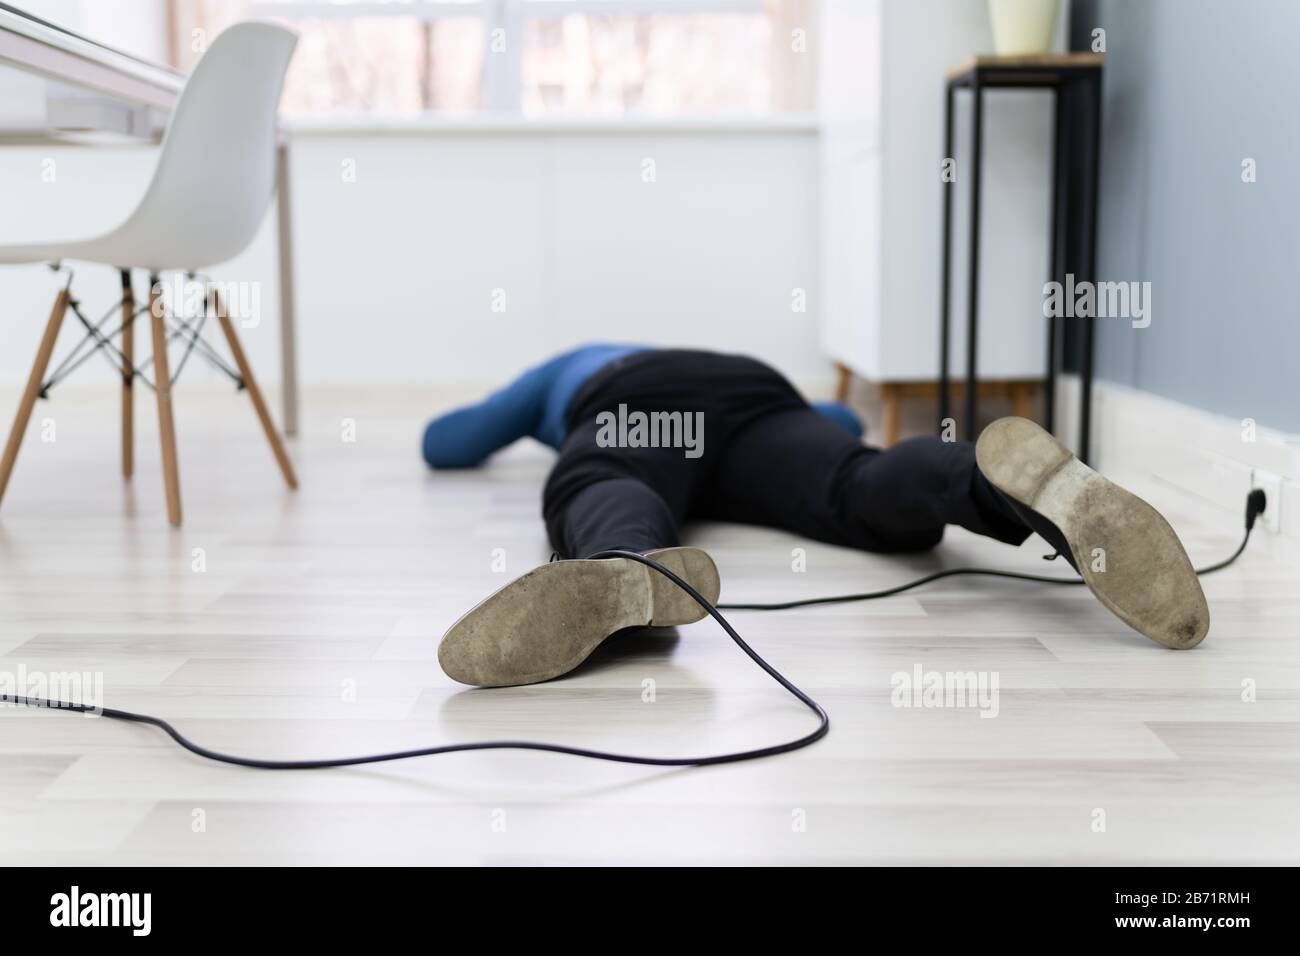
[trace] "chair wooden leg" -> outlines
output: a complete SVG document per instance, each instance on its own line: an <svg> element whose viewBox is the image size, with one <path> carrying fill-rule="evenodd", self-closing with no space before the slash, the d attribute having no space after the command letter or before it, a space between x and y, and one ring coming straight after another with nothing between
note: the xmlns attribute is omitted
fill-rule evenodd
<svg viewBox="0 0 1300 956"><path fill-rule="evenodd" d="M123 477L129 479L133 474L133 412L134 354L134 302L130 270L124 268L121 272L122 290L122 332L123 382L121 406L122 413L121 452L121 464Z"/></svg>
<svg viewBox="0 0 1300 956"><path fill-rule="evenodd" d="M215 292L213 296L214 310L242 379L286 483L291 490L296 489L298 484L294 470L281 438L273 422L232 323Z"/></svg>
<svg viewBox="0 0 1300 956"><path fill-rule="evenodd" d="M847 402L849 397L852 379L852 372L848 367L840 363L836 363L837 379L834 395L835 401L842 403Z"/></svg>
<svg viewBox="0 0 1300 956"><path fill-rule="evenodd" d="M40 343L37 354L22 396L0 463L0 499L1 501L10 477L36 400L39 396L45 373L56 343L59 330L69 303L69 294L66 288L59 292Z"/></svg>
<svg viewBox="0 0 1300 956"><path fill-rule="evenodd" d="M178 528L182 521L182 514L174 420L171 396L170 372L167 351L167 335L162 303L159 294L157 276L150 275L149 309L152 337L155 389L159 421L164 485L169 522Z"/></svg>
<svg viewBox="0 0 1300 956"><path fill-rule="evenodd" d="M883 421L884 443L885 447L892 446L899 441L901 434L901 416L902 390L899 385L891 383L883 383L880 388L883 405Z"/></svg>

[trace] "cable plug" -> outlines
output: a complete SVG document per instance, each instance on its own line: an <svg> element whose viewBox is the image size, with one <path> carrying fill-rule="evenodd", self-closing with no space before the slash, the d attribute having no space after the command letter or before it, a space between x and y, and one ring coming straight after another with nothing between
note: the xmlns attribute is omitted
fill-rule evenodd
<svg viewBox="0 0 1300 956"><path fill-rule="evenodd" d="M1252 529L1257 518L1266 511L1267 498L1263 489L1257 488L1251 490L1248 494L1246 501L1245 528L1248 532Z"/></svg>

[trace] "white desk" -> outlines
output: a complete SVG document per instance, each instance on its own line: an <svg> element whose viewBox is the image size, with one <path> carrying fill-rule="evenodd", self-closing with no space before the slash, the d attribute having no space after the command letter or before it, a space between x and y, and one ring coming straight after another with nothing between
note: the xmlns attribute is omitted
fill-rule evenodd
<svg viewBox="0 0 1300 956"><path fill-rule="evenodd" d="M99 132L157 142L186 80L178 71L116 50L0 3L0 66L8 66L52 80L43 108L10 118L0 130L0 143L49 143L94 145L94 137L67 135ZM295 336L289 167L286 140L281 136L277 159L277 223L280 299L283 423L285 434L296 434L298 425L298 396Z"/></svg>

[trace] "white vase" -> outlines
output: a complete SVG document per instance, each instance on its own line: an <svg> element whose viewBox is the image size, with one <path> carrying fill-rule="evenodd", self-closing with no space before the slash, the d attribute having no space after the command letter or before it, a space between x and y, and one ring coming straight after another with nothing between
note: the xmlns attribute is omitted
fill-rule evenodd
<svg viewBox="0 0 1300 956"><path fill-rule="evenodd" d="M1001 55L1016 55L1045 53L1050 50L1059 0L989 0L989 10L994 40L995 52Z"/></svg>

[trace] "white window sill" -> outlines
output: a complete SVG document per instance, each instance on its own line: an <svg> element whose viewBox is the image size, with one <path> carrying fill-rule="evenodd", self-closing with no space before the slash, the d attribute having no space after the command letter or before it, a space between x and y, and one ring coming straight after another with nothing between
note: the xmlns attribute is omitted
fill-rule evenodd
<svg viewBox="0 0 1300 956"><path fill-rule="evenodd" d="M514 116L430 116L390 117L362 115L321 118L288 118L281 123L292 137L325 137L346 135L402 136L445 135L545 135L738 134L817 134L820 123L814 114L788 114L777 116L711 116L668 118L574 118L554 117L531 119Z"/></svg>

